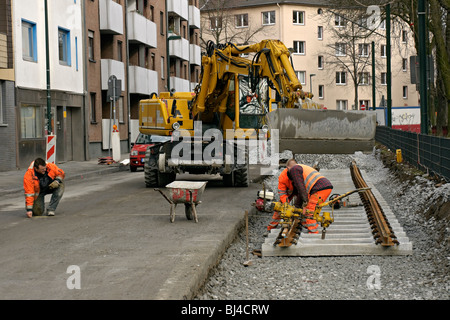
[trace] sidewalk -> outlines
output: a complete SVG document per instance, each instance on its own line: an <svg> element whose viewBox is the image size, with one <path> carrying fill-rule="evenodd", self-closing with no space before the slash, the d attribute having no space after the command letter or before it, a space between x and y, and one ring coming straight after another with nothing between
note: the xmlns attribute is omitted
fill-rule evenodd
<svg viewBox="0 0 450 320"><path fill-rule="evenodd" d="M98 159L95 159L87 161L72 161L61 163L56 163L65 173L65 180L68 181L87 178L88 177L116 172L124 170L129 170L129 166L121 164L120 162L109 165L98 163ZM23 192L23 178L27 168L26 169L0 172L0 193L1 195ZM129 153L121 154L121 161L129 159Z"/></svg>

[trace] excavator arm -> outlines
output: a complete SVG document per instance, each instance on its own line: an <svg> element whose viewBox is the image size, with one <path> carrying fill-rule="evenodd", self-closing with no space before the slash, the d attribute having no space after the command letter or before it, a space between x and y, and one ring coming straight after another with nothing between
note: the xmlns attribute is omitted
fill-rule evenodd
<svg viewBox="0 0 450 320"><path fill-rule="evenodd" d="M217 45L211 42L208 42L207 54L202 57L202 73L201 82L196 90L196 95L193 101L193 115L200 119L201 114L215 112L223 113L226 109L226 102L228 95L228 91L229 81L236 75L248 75L251 80L263 78L268 78L270 87L276 90L282 99L283 106L287 108L295 108L299 98L303 99L309 95L303 92L301 84L297 78L293 67L289 59L290 53L283 43L277 40L264 40L256 44L243 46L238 46L231 43L224 45ZM246 53L254 53L253 59L248 59L239 56ZM256 85L257 81L251 81L252 85Z"/></svg>

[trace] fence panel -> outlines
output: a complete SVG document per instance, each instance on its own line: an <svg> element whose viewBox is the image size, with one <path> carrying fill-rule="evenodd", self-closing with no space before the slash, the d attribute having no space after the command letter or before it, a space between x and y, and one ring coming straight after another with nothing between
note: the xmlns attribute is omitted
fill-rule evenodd
<svg viewBox="0 0 450 320"><path fill-rule="evenodd" d="M401 149L403 158L404 160L420 169L428 170L450 181L450 139L442 137L438 137L421 134L398 130L379 125L376 130L376 140L395 152L396 149Z"/></svg>

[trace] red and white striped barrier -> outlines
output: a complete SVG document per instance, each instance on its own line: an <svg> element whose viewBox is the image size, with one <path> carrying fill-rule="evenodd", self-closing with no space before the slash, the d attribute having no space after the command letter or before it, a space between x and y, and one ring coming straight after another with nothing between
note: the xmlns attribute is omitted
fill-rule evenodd
<svg viewBox="0 0 450 320"><path fill-rule="evenodd" d="M55 163L56 147L56 135L48 135L46 141L47 139L46 148L46 161L51 163Z"/></svg>

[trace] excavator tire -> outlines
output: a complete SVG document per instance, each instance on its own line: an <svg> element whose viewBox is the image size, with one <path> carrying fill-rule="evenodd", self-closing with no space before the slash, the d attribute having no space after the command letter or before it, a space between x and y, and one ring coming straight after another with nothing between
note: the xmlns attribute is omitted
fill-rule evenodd
<svg viewBox="0 0 450 320"><path fill-rule="evenodd" d="M234 186L237 187L248 187L249 185L249 168L248 163L247 163L244 168L239 169L233 172L234 176Z"/></svg>
<svg viewBox="0 0 450 320"><path fill-rule="evenodd" d="M248 187L249 185L249 157L248 150L246 147L245 154L245 165L242 166L238 169L233 172L234 178L234 186L237 187Z"/></svg>
<svg viewBox="0 0 450 320"><path fill-rule="evenodd" d="M144 180L147 188L148 187L158 187L158 171L156 162L156 158L152 157L150 152L150 148L149 147L146 151L145 157L144 172Z"/></svg>

